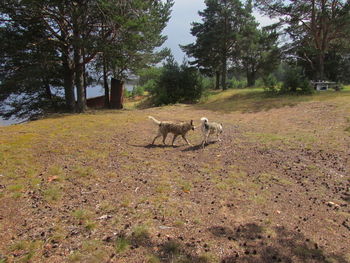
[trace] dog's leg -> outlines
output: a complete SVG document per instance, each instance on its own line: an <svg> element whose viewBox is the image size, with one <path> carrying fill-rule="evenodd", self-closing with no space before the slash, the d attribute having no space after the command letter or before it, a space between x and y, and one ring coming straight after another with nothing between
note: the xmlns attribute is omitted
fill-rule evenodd
<svg viewBox="0 0 350 263"><path fill-rule="evenodd" d="M182 137L186 142L189 146L193 146L192 145L187 139L184 134L183 136L182 134Z"/></svg>
<svg viewBox="0 0 350 263"><path fill-rule="evenodd" d="M172 142L172 146L175 146L174 143L178 135L175 135L174 133L173 141Z"/></svg>
<svg viewBox="0 0 350 263"><path fill-rule="evenodd" d="M152 145L154 145L156 139L160 137L161 135L160 131L153 140Z"/></svg>
<svg viewBox="0 0 350 263"><path fill-rule="evenodd" d="M220 135L219 131L218 133L217 131L217 139L220 143L221 142Z"/></svg>
<svg viewBox="0 0 350 263"><path fill-rule="evenodd" d="M166 144L165 141L168 133L164 133L163 136L163 144L165 145Z"/></svg>
<svg viewBox="0 0 350 263"><path fill-rule="evenodd" d="M204 148L204 145L207 143L210 132L211 131L207 131L205 135L204 134L204 138L202 144L202 148Z"/></svg>

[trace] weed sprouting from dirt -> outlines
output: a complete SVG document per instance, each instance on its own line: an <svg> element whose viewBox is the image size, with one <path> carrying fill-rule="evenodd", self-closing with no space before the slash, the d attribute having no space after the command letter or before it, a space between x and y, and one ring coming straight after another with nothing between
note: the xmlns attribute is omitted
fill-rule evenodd
<svg viewBox="0 0 350 263"><path fill-rule="evenodd" d="M120 236L122 237L118 237L115 242L115 249L116 253L122 253L128 250L131 244L131 242L126 237Z"/></svg>

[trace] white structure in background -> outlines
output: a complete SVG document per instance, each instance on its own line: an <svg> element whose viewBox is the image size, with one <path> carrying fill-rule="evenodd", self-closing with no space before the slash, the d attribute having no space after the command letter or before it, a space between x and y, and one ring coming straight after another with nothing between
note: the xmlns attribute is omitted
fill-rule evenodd
<svg viewBox="0 0 350 263"><path fill-rule="evenodd" d="M327 90L332 88L337 91L339 90L339 86L338 83L334 82L326 81L311 81L312 86L313 84L314 89L318 91L322 91Z"/></svg>

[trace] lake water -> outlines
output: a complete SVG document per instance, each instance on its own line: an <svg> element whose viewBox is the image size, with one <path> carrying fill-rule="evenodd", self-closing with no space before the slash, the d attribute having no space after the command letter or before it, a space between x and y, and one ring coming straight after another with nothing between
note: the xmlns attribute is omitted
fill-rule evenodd
<svg viewBox="0 0 350 263"><path fill-rule="evenodd" d="M88 87L87 90L87 98L92 98L105 95L104 94L104 89L100 86L97 86L93 87ZM17 123L23 121L23 120L14 119L6 120L5 120L0 117L0 126L6 126ZM128 84L125 84L125 88L129 91L132 91L134 85L130 84L126 83Z"/></svg>

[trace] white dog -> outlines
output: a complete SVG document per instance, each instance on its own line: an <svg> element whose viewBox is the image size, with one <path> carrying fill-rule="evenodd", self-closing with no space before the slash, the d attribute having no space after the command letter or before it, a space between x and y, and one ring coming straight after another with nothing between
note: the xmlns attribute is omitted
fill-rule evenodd
<svg viewBox="0 0 350 263"><path fill-rule="evenodd" d="M218 142L219 141L221 141L220 136L223 131L223 125L219 123L213 122L211 122L209 123L208 119L204 117L202 117L201 120L202 124L201 128L203 136L202 147L204 148L205 143L207 143L210 134L216 134Z"/></svg>

